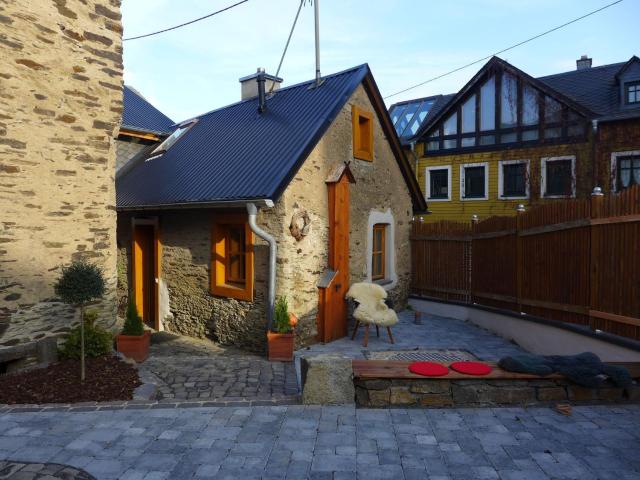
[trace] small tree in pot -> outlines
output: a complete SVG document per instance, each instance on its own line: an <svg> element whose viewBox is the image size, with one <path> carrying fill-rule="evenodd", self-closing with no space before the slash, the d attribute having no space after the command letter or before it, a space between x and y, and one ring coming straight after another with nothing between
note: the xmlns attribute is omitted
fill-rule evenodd
<svg viewBox="0 0 640 480"><path fill-rule="evenodd" d="M148 356L150 340L150 331L145 331L142 319L138 313L137 308L134 302L129 300L125 322L121 334L116 336L117 351L129 358L133 358L136 362L143 362Z"/></svg>
<svg viewBox="0 0 640 480"><path fill-rule="evenodd" d="M81 371L81 381L85 381L85 308L88 303L102 297L105 291L105 281L102 271L98 266L82 261L75 261L70 266L62 267L62 273L54 287L56 295L60 297L63 302L80 309L80 349Z"/></svg>
<svg viewBox="0 0 640 480"><path fill-rule="evenodd" d="M267 332L268 344L268 358L272 361L292 361L293 357L294 341L294 329L297 322L297 317L288 311L288 303L285 297L279 297L275 305L272 331Z"/></svg>

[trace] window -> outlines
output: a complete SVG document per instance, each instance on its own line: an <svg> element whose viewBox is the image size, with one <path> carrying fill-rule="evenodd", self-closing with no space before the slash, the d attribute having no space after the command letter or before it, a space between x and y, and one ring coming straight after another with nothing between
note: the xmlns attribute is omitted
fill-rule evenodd
<svg viewBox="0 0 640 480"><path fill-rule="evenodd" d="M529 164L528 160L512 160L508 161L503 161L499 162L499 198L507 199L510 198L528 198L529 194L528 180L529 172Z"/></svg>
<svg viewBox="0 0 640 480"><path fill-rule="evenodd" d="M160 156L166 152L170 148L198 121L194 120L192 121L186 122L178 126L174 132L168 137L157 147L153 150L147 160L151 160L156 158Z"/></svg>
<svg viewBox="0 0 640 480"><path fill-rule="evenodd" d="M528 85L523 85L523 99L522 124L527 126L532 125L537 125L539 113L538 110L538 97L536 91Z"/></svg>
<svg viewBox="0 0 640 480"><path fill-rule="evenodd" d="M457 133L457 113L453 113L444 123L444 131L443 133L445 136L450 135L456 135Z"/></svg>
<svg viewBox="0 0 640 480"><path fill-rule="evenodd" d="M451 184L451 166L440 166L438 167L427 167L426 172L426 187L427 199L437 201L450 200Z"/></svg>
<svg viewBox="0 0 640 480"><path fill-rule="evenodd" d="M372 280L381 280L385 279L386 250L385 251L386 231L387 224L375 224L373 228L372 259Z"/></svg>
<svg viewBox="0 0 640 480"><path fill-rule="evenodd" d="M241 300L252 301L253 297L253 234L246 221L246 215L220 215L216 217L213 227L212 238L212 248L211 291L213 295L235 298Z"/></svg>
<svg viewBox="0 0 640 480"><path fill-rule="evenodd" d="M617 157L617 164L618 168L617 177L618 181L617 190L621 190L631 186L640 184L640 155L633 156Z"/></svg>
<svg viewBox="0 0 640 480"><path fill-rule="evenodd" d="M373 161L373 117L372 113L362 110L354 105L352 109L353 137L353 154L355 158L368 161Z"/></svg>
<svg viewBox="0 0 640 480"><path fill-rule="evenodd" d="M495 77L492 76L480 89L480 130L484 131L493 130L495 129Z"/></svg>
<svg viewBox="0 0 640 480"><path fill-rule="evenodd" d="M462 133L475 132L476 128L475 122L476 110L476 96L474 95L466 101L462 106Z"/></svg>
<svg viewBox="0 0 640 480"><path fill-rule="evenodd" d="M632 82L625 84L625 104L633 104L640 103L640 81L636 82Z"/></svg>
<svg viewBox="0 0 640 480"><path fill-rule="evenodd" d="M501 107L500 128L517 126L517 100L518 96L517 87L517 79L513 76L505 72L502 77L501 96Z"/></svg>
<svg viewBox="0 0 640 480"><path fill-rule="evenodd" d="M488 184L488 163L480 163L478 164L472 164L462 165L460 179L461 183L460 190L462 200L485 200L489 197L487 196Z"/></svg>
<svg viewBox="0 0 640 480"><path fill-rule="evenodd" d="M569 156L565 157L551 157L542 159L542 167L541 196L550 197L566 197L575 196L575 184L574 180L575 160L575 156Z"/></svg>

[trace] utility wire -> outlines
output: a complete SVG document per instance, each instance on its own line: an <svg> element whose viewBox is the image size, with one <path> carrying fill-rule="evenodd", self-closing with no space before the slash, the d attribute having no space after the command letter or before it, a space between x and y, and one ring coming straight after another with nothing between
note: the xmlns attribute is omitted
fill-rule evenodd
<svg viewBox="0 0 640 480"><path fill-rule="evenodd" d="M293 22L289 35L282 54L281 58L276 71L275 76L278 77L278 76L291 40L299 15L303 6L306 2L306 0L300 0L300 4ZM270 87L269 93L273 93L272 92L275 86L275 82L272 82L271 89Z"/></svg>
<svg viewBox="0 0 640 480"><path fill-rule="evenodd" d="M161 30L142 35L126 38L122 41L126 41L144 38L177 29L197 22L206 19L223 12L231 9L242 4L247 2L249 0L242 0L234 4L204 16L184 23Z"/></svg>
<svg viewBox="0 0 640 480"><path fill-rule="evenodd" d="M494 53L442 74L406 88L404 89L383 97L385 99L392 97L416 88L449 75L489 59L494 56L498 55L546 35L583 19L617 4L622 2L624 0L617 0L613 2L577 18L532 37Z"/></svg>

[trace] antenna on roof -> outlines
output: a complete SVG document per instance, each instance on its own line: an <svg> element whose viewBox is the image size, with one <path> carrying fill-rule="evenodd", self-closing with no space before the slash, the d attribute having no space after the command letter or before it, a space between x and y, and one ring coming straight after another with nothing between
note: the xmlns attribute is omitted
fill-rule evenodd
<svg viewBox="0 0 640 480"><path fill-rule="evenodd" d="M320 56L319 19L319 0L310 0L313 2L314 6L315 32L315 60L316 64L315 81L311 88L316 88L320 86L324 81L321 76L320 65Z"/></svg>

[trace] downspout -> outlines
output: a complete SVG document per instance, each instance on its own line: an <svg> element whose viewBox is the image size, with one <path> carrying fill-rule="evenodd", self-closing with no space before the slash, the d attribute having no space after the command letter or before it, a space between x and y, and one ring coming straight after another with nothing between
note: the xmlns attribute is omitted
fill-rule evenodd
<svg viewBox="0 0 640 480"><path fill-rule="evenodd" d="M605 185L600 185L600 171L598 161L597 149L598 133L598 120L594 119L592 122L592 132L590 136L591 140L591 152L590 152L592 160L592 188L593 188Z"/></svg>
<svg viewBox="0 0 640 480"><path fill-rule="evenodd" d="M251 229L256 235L266 241L269 245L268 284L268 298L267 321L267 329L271 332L274 312L276 284L276 266L277 244L275 238L266 232L257 225L256 221L258 209L254 203L247 203L246 206L248 214L248 222ZM274 204L270 202L270 208Z"/></svg>

